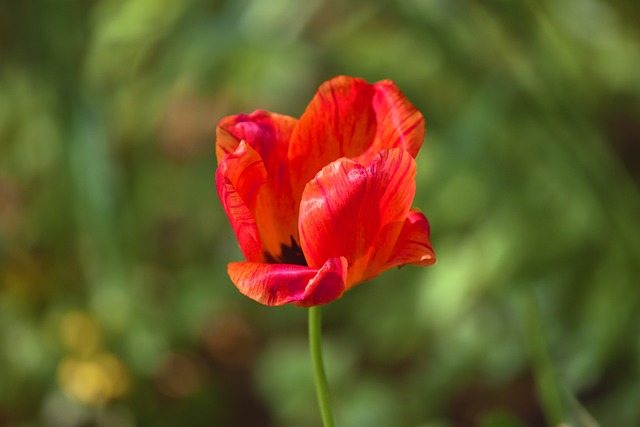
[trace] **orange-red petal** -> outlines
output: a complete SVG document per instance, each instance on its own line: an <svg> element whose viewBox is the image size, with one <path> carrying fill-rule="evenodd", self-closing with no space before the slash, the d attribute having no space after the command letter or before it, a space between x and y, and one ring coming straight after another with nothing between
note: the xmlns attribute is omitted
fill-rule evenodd
<svg viewBox="0 0 640 427"><path fill-rule="evenodd" d="M253 212L255 208L258 193L266 181L266 172L261 159L251 147L242 142L234 152L226 155L221 161L216 173L216 187L223 206L238 240L241 249L247 261L258 262L263 260L261 241Z"/></svg>
<svg viewBox="0 0 640 427"><path fill-rule="evenodd" d="M299 306L306 307L324 304L340 297L344 291L347 268L347 262L345 258L330 258L321 267L316 269L304 266L285 264L246 263L238 262L228 264L228 272L231 279L241 293L265 305L276 306L291 303Z"/></svg>
<svg viewBox="0 0 640 427"><path fill-rule="evenodd" d="M423 266L428 266L433 265L436 261L436 257L430 241L430 226L428 220L422 213L417 210L411 210L405 222L397 241L392 255L385 268L389 268L409 264Z"/></svg>
<svg viewBox="0 0 640 427"><path fill-rule="evenodd" d="M288 155L292 163L292 184L299 196L305 185L320 169L341 157L356 157L366 151L373 141L376 133L376 118L372 103L374 88L363 79L340 76L323 83L301 117L293 133Z"/></svg>
<svg viewBox="0 0 640 427"><path fill-rule="evenodd" d="M365 154L356 160L366 165L379 150L390 148L403 148L415 158L422 146L425 135L425 124L423 116L415 106L407 99L394 82L386 80L374 84L375 93L372 102L376 117L377 125L375 138Z"/></svg>
<svg viewBox="0 0 640 427"><path fill-rule="evenodd" d="M347 288L373 277L388 268L386 264L391 257L409 212L415 192L415 161L409 153L402 149L381 150L373 159L370 165L366 167L348 159L340 159L323 168L306 186L302 196L299 220L301 247L310 266L317 268L330 258L344 256L348 263Z"/></svg>
<svg viewBox="0 0 640 427"><path fill-rule="evenodd" d="M293 131L288 156L292 163L292 180L293 194L299 196L307 182L323 167L340 158L347 157L355 160L366 166L380 150L392 148L404 148L415 158L423 142L425 131L423 116L407 99L393 82L387 80L369 85L364 79L340 76L323 83L320 87Z"/></svg>

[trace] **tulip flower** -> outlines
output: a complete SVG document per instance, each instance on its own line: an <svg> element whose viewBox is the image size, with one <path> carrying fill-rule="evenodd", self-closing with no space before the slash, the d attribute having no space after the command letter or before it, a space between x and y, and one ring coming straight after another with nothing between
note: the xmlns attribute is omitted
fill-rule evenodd
<svg viewBox="0 0 640 427"><path fill-rule="evenodd" d="M371 85L362 79L341 76L324 82L300 119L259 110L249 115L242 114L223 118L217 127L216 138L217 169L216 178L217 190L246 261L229 263L228 270L231 280L243 294L263 304L273 306L291 303L305 308L325 304L342 296L345 291L391 268L407 264L425 266L435 263L435 255L430 242L428 220L420 211L411 208L415 193L416 156L422 144L425 132L423 116L406 98L393 82L384 80Z"/></svg>

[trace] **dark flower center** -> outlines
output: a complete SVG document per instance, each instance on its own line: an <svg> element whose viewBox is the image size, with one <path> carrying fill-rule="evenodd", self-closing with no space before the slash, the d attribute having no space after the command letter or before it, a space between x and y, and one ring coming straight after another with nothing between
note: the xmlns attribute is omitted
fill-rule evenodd
<svg viewBox="0 0 640 427"><path fill-rule="evenodd" d="M308 265L301 248L296 241L293 236L290 236L291 244L289 245L281 244L281 249L280 254L274 257L271 253L265 251L263 254L264 258L267 263L271 263L290 264L306 266Z"/></svg>

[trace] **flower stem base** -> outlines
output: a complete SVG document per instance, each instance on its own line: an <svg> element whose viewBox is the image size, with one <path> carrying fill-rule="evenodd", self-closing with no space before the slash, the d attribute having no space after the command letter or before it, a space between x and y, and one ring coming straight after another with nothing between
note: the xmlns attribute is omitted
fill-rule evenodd
<svg viewBox="0 0 640 427"><path fill-rule="evenodd" d="M324 427L335 427L335 422L332 410L328 386L323 362L321 340L321 321L322 317L321 306L314 306L309 308L309 339L311 356L314 374L317 397Z"/></svg>

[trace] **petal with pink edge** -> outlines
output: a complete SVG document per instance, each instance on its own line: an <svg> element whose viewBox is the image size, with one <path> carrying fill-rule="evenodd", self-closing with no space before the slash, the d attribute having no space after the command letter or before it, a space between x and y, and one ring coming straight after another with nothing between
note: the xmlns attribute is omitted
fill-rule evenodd
<svg viewBox="0 0 640 427"><path fill-rule="evenodd" d="M292 303L299 306L306 307L325 304L340 297L344 291L347 268L347 262L345 258L331 258L324 263L321 268L315 269L304 266L285 264L243 263L235 262L228 265L229 276L240 292L256 301L269 306L277 306Z"/></svg>
<svg viewBox="0 0 640 427"><path fill-rule="evenodd" d="M292 195L290 172L287 155L290 137L297 120L288 116L258 110L248 115L242 114L223 118L217 128L216 151L219 162L226 155L235 152L243 141L261 158L266 174L264 185L257 194L257 201L249 207L256 221L264 252L268 253L270 258L283 262L290 261L294 263L301 262L296 259L287 260L287 254L294 251L292 243L298 240L297 221L297 204Z"/></svg>
<svg viewBox="0 0 640 427"><path fill-rule="evenodd" d="M219 123L216 129L216 154L219 163L226 154L234 152L237 148L241 141L245 141L257 151L264 161L267 170L277 169L277 165L282 164L286 158L291 134L297 122L295 118L289 116L258 110L248 115L244 114L224 117Z"/></svg>

